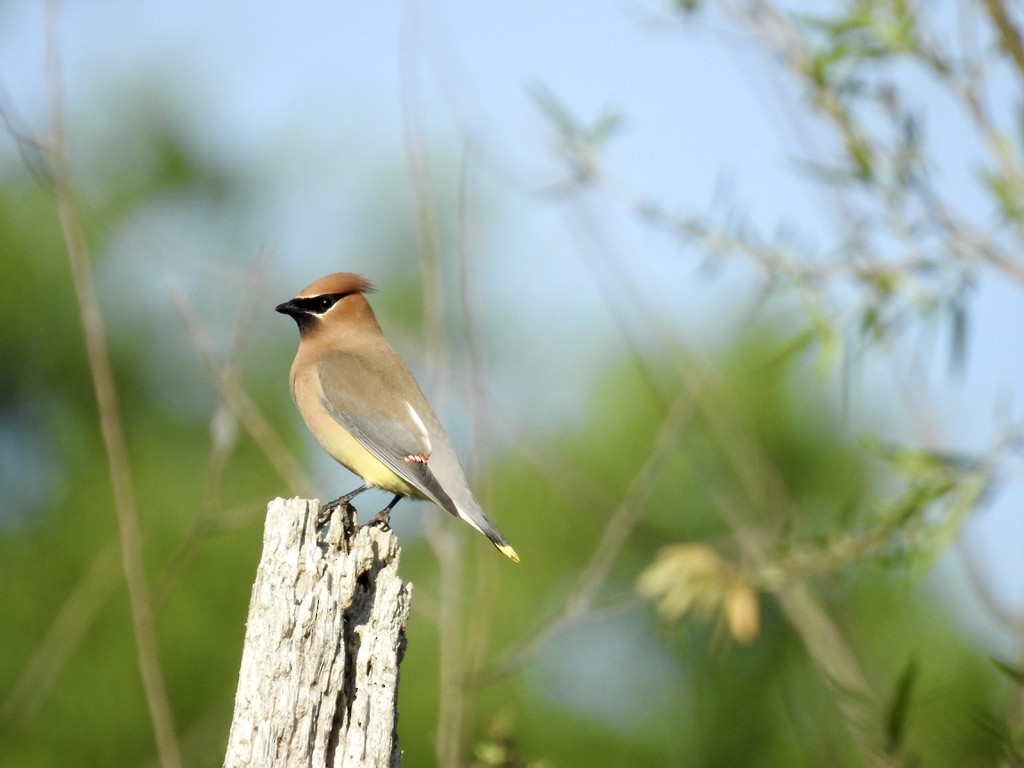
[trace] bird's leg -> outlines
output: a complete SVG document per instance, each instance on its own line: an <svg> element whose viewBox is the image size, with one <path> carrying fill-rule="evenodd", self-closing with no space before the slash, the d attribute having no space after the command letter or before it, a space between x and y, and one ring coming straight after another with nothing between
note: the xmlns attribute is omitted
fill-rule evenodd
<svg viewBox="0 0 1024 768"><path fill-rule="evenodd" d="M370 483L364 485L322 506L319 511L316 521L316 526L320 527L329 521L335 509L349 504L351 500L361 493L373 487Z"/></svg>
<svg viewBox="0 0 1024 768"><path fill-rule="evenodd" d="M401 494L396 494L386 507L373 518L363 525L370 526L380 525L382 530L386 531L390 529L389 522L389 517L391 511L403 497Z"/></svg>

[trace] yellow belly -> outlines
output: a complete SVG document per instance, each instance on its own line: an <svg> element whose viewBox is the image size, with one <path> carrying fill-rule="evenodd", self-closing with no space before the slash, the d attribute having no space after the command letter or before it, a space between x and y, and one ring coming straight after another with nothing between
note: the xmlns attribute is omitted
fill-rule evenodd
<svg viewBox="0 0 1024 768"><path fill-rule="evenodd" d="M293 395L301 415L310 431L331 457L368 483L389 492L417 498L425 498L423 494L380 461L334 419L321 404L318 382L309 380L298 379L293 382Z"/></svg>
<svg viewBox="0 0 1024 768"><path fill-rule="evenodd" d="M324 411L324 416L331 421L325 426L319 419L316 427L307 420L307 424L318 441L333 458L368 483L388 491L404 495L422 497L417 490L374 456Z"/></svg>

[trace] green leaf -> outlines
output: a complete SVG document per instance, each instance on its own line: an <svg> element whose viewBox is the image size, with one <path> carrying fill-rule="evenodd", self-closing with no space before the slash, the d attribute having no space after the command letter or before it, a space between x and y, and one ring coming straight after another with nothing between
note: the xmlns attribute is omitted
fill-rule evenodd
<svg viewBox="0 0 1024 768"><path fill-rule="evenodd" d="M577 138L581 133L579 124L565 105L545 86L541 84L534 84L529 88L529 92L534 102L540 109L564 139L569 140Z"/></svg>
<svg viewBox="0 0 1024 768"><path fill-rule="evenodd" d="M904 738L913 689L918 677L918 665L916 659L912 658L907 664L898 682L891 701L886 709L886 728L887 752L893 755L898 754Z"/></svg>
<svg viewBox="0 0 1024 768"><path fill-rule="evenodd" d="M989 170L983 170L980 174L982 183L986 186L994 197L1000 213L1006 221L1017 223L1024 221L1024 204L1017 193L1019 182L1015 183L1000 173Z"/></svg>

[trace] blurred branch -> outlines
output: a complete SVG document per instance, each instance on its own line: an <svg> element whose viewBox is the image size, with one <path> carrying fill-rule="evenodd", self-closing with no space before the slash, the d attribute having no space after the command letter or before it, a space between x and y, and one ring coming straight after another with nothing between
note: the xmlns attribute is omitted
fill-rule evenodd
<svg viewBox="0 0 1024 768"><path fill-rule="evenodd" d="M184 539L171 555L158 583L155 597L158 608L167 597L181 570L209 532L215 528L215 518L219 505L220 487L231 456L237 444L238 418L232 411L222 392L218 389L218 399L211 416L209 429L210 451L205 471L200 509ZM226 375L238 382L237 362L246 339L253 325L253 317L257 303L255 295L262 276L268 251L261 251L249 273L236 316L231 339L223 368Z"/></svg>
<svg viewBox="0 0 1024 768"><path fill-rule="evenodd" d="M836 704L845 717L861 753L876 767L896 764L882 753L884 738L878 697L872 689L857 659L838 626L820 605L807 584L801 581L788 581L772 593L790 624L800 637L809 656L821 672L831 690ZM720 511L731 526L744 557L756 568L765 560L772 540L745 520L750 514L720 492L715 493Z"/></svg>
<svg viewBox="0 0 1024 768"><path fill-rule="evenodd" d="M1024 48L1020 31L1010 17L1006 6L1002 0L982 0L983 5L997 30L1002 46L1012 58L1020 76L1024 78Z"/></svg>
<svg viewBox="0 0 1024 768"><path fill-rule="evenodd" d="M1024 286L1024 264L1014 258L1003 248L991 238L986 236L954 213L937 195L931 194L927 199L933 205L936 219L948 235L957 253L967 257L974 255L986 261L1005 276Z"/></svg>
<svg viewBox="0 0 1024 768"><path fill-rule="evenodd" d="M117 538L113 538L96 555L89 569L64 600L43 637L36 643L31 656L0 706L0 732L6 731L10 725L24 725L32 720L59 678L62 672L101 609L115 593L123 573L119 565L119 550Z"/></svg>
<svg viewBox="0 0 1024 768"><path fill-rule="evenodd" d="M691 358L690 364L680 371L698 405L700 412L740 478L739 489L727 491L710 486L711 493L718 499L718 508L730 527L749 567L758 570L770 561L779 533L769 527L772 521L799 519L799 511L788 497L783 480L737 415L740 411L725 400L723 386L709 386L706 378L713 375ZM831 688L837 705L847 720L862 754L875 765L890 765L894 762L882 753L884 742L879 701L840 630L803 582L790 582L774 595L790 623L801 638L810 657L820 669Z"/></svg>
<svg viewBox="0 0 1024 768"><path fill-rule="evenodd" d="M803 248L794 240L762 238L735 217L675 216L606 177L600 165L600 145L568 110L545 92L537 100L552 125L569 178L557 190L584 208L600 191L625 200L624 208L696 249L709 267L731 259L757 268L767 290L794 292L808 311L811 332L844 368L850 366L848 350L880 345L926 321L950 321L954 359L965 342L967 300L981 279L991 273L1024 287L1024 264L1019 257L1024 220L1024 189L1016 102L1009 111L988 109L985 79L992 70L986 53L967 61L924 21L924 7L917 3L852 2L818 10L763 0L722 0L718 5L778 60L836 141L835 162L805 165L822 189L845 189L854 205L836 245L826 250ZM601 215L570 223L635 361L655 393L657 389L643 355L646 343L657 350L681 350L667 356L724 466L706 482L741 551L740 564L707 557L720 577L770 590L828 684L865 760L873 765L898 765L898 738L915 667L910 666L890 711L872 688L850 644L812 591L811 578L869 558L935 555L953 541L994 484L996 467L1012 446L1008 440L975 465L925 450L892 451L892 468L905 480L905 489L871 510L867 522L830 532L823 542L792 546L803 511L792 498L783 475L710 366L691 354L638 292L632 262L615 254L601 235ZM982 181L992 207L975 224L957 189L947 194L930 179L934 167L947 168L928 155L921 117L908 105L919 93L900 79L909 71L935 79L969 120L984 163ZM1024 76L1024 45L1010 14L1019 10L998 0L983 0L1003 46ZM540 644L551 625L547 625L528 642Z"/></svg>
<svg viewBox="0 0 1024 768"><path fill-rule="evenodd" d="M693 416L693 402L686 393L677 396L663 422L648 454L629 486L623 500L604 526L601 538L563 603L543 625L524 641L505 652L495 664L476 673L473 681L478 684L488 683L514 673L526 663L555 635L567 625L585 616L592 607L597 594L604 585L630 535L641 518L666 462L678 445Z"/></svg>
<svg viewBox="0 0 1024 768"><path fill-rule="evenodd" d="M200 323L197 313L186 296L178 290L171 289L171 301L182 322L191 345L197 356L205 366L220 395L277 472L288 484L293 493L302 493L314 487L312 481L292 454L284 442L245 390L233 366L222 367L217 361L214 345Z"/></svg>
<svg viewBox="0 0 1024 768"><path fill-rule="evenodd" d="M88 246L75 197L64 129L62 74L59 56L59 0L50 0L47 4L47 77L52 136L49 153L53 169L56 204L82 323L86 352L98 407L101 431L106 452L121 540L123 565L133 620L138 661L158 751L164 768L179 768L182 764L173 718L161 670L152 608L142 555L142 540L131 473L101 309L92 276Z"/></svg>
<svg viewBox="0 0 1024 768"><path fill-rule="evenodd" d="M890 27L883 11L864 17L856 6L840 10L834 17L812 17L811 27L832 30L818 51L794 19L765 2L742 3L722 0L735 19L757 38L766 42L784 63L787 72L816 98L817 112L827 117L843 135L855 131L860 139L846 142L848 154L854 157L858 150L872 163L870 188L887 208L881 218L882 230L895 231L898 217L906 217L906 211L894 203L907 194L916 194L933 214L941 198L930 179L912 115L900 106L900 86L895 83L872 89L843 86L854 83L862 68L875 66L886 57L907 59L935 77L963 107L999 172L999 180L1014 199L1009 205L1020 215L1024 191L1021 162L1009 139L999 129L985 105L983 90L985 65L979 61L960 61L939 44L940 36L924 30L923 15L910 4L895 4ZM1024 264L1006 254L993 235L983 235L962 222L950 227L952 206L940 203L940 214L903 229L914 238L930 225L942 226L952 241L947 251L970 262L980 258L1016 282L1024 285ZM893 149L870 133L871 120L856 113L857 99L882 107L907 134L907 147ZM1002 0L982 0L1004 46L1023 76L1021 37ZM848 73L834 80L830 70L844 64L848 65ZM889 177L876 172L883 163L889 165ZM890 29L890 36L870 28L873 21L879 30ZM909 156L901 156L901 149L911 149ZM852 36L861 31L866 41Z"/></svg>
<svg viewBox="0 0 1024 768"><path fill-rule="evenodd" d="M487 384L486 368L480 342L478 294L474 291L478 284L475 266L485 262L478 253L480 212L472 205L477 201L474 170L477 153L470 137L464 145L460 170L458 204L458 294L463 347L465 351L470 420L470 457L469 468L478 499L486 510L494 507L492 461L488 461L494 441L495 427ZM462 673L458 679L459 691L465 712L478 711L478 690L465 684L470 671L482 667L489 651L494 614L500 603L497 595L498 561L477 542L475 550L475 587L467 616L463 657L460 661Z"/></svg>
<svg viewBox="0 0 1024 768"><path fill-rule="evenodd" d="M33 718L59 679L63 670L102 610L113 596L120 582L121 572L118 566L119 543L115 536L100 550L89 569L67 596L6 697L0 706L0 731L9 724L24 725ZM226 510L214 519L206 519L194 526L186 538L170 557L155 581L153 596L154 613L159 616L172 586L185 566L204 540L214 533L250 525L265 513L265 503L261 501Z"/></svg>
<svg viewBox="0 0 1024 768"><path fill-rule="evenodd" d="M423 310L425 356L432 385L437 385L443 374L441 363L447 358L447 342L444 309L444 282L439 253L439 236L435 218L432 183L429 159L420 122L422 109L415 57L418 52L421 19L418 4L411 0L404 3L401 21L400 75L403 136L408 168L408 176L415 216L415 228Z"/></svg>
<svg viewBox="0 0 1024 768"><path fill-rule="evenodd" d="M42 140L30 132L22 123L16 112L6 89L0 83L0 123L5 131L14 141L25 167L41 187L47 190L52 189L53 183L50 155L50 147Z"/></svg>
<svg viewBox="0 0 1024 768"><path fill-rule="evenodd" d="M186 535L171 554L156 580L154 590L154 604L158 616L171 594L172 589L189 563L204 543L216 534L256 524L265 513L265 506L262 500L233 507L214 513L201 513L190 527Z"/></svg>
<svg viewBox="0 0 1024 768"><path fill-rule="evenodd" d="M800 637L810 657L819 668L832 690L835 701L849 723L861 751L873 766L898 766L897 758L883 754L884 740L878 698L868 682L858 661L838 626L821 606L806 584L796 583L776 594L776 600L789 621Z"/></svg>
<svg viewBox="0 0 1024 768"><path fill-rule="evenodd" d="M421 22L419 3L412 0L404 3L401 16L400 79L403 135L415 218L415 228L423 310L423 341L431 392L444 395L447 383L445 362L449 351L446 329L444 276L440 256L439 232L435 219L432 181L421 123L422 107L417 65ZM462 607L464 548L461 544L461 533L446 525L434 514L424 521L425 536L438 565L441 586L438 598L437 624L439 635L439 685L435 747L438 768L457 768L461 765L464 721L463 678L466 670L462 644Z"/></svg>
<svg viewBox="0 0 1024 768"><path fill-rule="evenodd" d="M462 633L462 611L464 548L461 534L438 515L432 514L423 519L425 536L439 569L439 596L437 602L437 625L439 636L439 686L435 743L438 765L458 768L462 760L463 721L465 715L464 694L465 658Z"/></svg>
<svg viewBox="0 0 1024 768"><path fill-rule="evenodd" d="M959 467L935 454L904 450L892 457L893 463L902 462L903 466L895 469L905 474L906 487L902 492L885 500L867 516L869 522L858 530L831 533L827 542L819 546L786 541L755 576L764 588L778 589L786 584L836 572L847 565L885 556L894 562L911 562L914 558L929 559L941 552L960 530L967 516L995 484L995 465L987 461ZM999 445L991 451L996 457L1004 450Z"/></svg>
<svg viewBox="0 0 1024 768"><path fill-rule="evenodd" d="M602 482L602 478L589 476L565 457L541 440L520 439L511 442L505 447L516 461L550 484L552 492L568 503L581 505L602 514L611 511L609 499L616 491L611 482ZM514 420L501 418L499 413L495 418L498 432L504 435L514 435L518 425Z"/></svg>
<svg viewBox="0 0 1024 768"><path fill-rule="evenodd" d="M205 363L212 380L225 382L218 389L218 400L211 416L209 429L210 451L205 472L200 510L185 536L170 557L157 584L155 599L158 607L166 600L181 571L207 537L224 524L217 520L220 508L220 486L229 461L237 443L238 412L253 410L248 417L250 435L275 467L289 475L282 475L295 494L309 489L313 485L300 466L242 389L238 372L238 360L253 325L253 318L258 304L256 300L269 252L262 248L248 273L233 326L231 340L222 366L218 369L211 341L201 328L198 315L181 292L172 292L171 300L185 327L188 339L197 355ZM228 391L235 400L228 400Z"/></svg>
<svg viewBox="0 0 1024 768"><path fill-rule="evenodd" d="M799 511L790 500L780 473L770 462L712 370L694 355L684 352L678 340L671 338L651 308L641 299L632 275L606 242L595 236L596 251L604 264L594 273L610 307L621 301L629 302L629 315L642 325L644 337L661 342L656 348L677 351L668 358L683 386L684 398L693 405L740 482L726 494L711 487L713 495L720 497L719 508L732 530L745 558L756 568L767 562L779 535L769 527L785 519L799 519ZM862 753L873 760L879 759L884 742L877 702L856 660L837 627L816 602L805 585L796 582L776 593L781 608L803 641L808 652L831 685L838 705L848 720ZM639 366L645 367L638 347L631 347ZM530 642L543 642L547 633L542 632ZM590 233L598 230L582 227ZM733 500L741 492L742 500Z"/></svg>

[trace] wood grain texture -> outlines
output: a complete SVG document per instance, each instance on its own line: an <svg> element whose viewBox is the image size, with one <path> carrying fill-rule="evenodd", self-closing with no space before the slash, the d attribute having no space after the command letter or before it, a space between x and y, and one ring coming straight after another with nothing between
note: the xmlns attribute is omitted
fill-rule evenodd
<svg viewBox="0 0 1024 768"><path fill-rule="evenodd" d="M392 531L355 527L351 509L339 509L318 537L314 524L319 504L314 500L278 498L268 506L263 549L250 604L239 682L224 766L230 768L261 766L398 767L401 755L396 732L399 667L406 646L405 629L412 588L398 577L399 545Z"/></svg>

